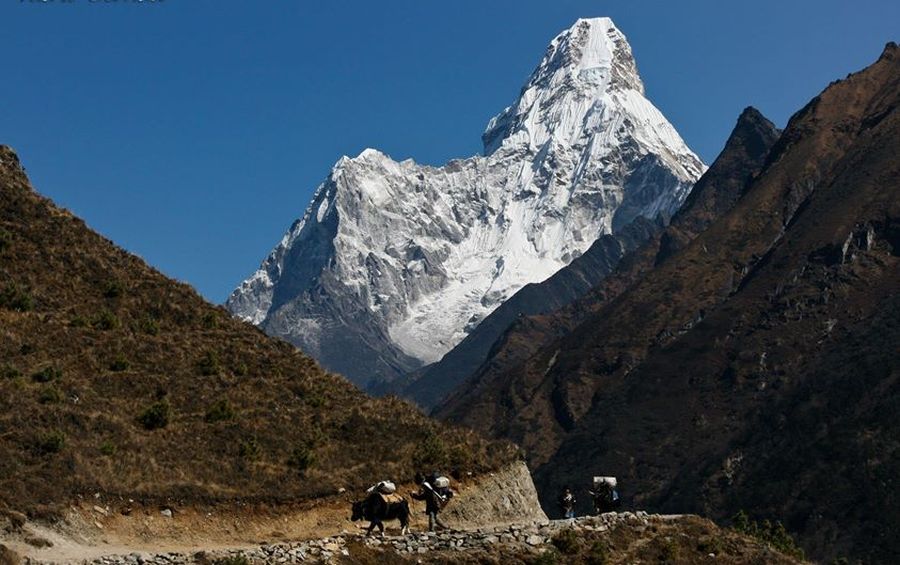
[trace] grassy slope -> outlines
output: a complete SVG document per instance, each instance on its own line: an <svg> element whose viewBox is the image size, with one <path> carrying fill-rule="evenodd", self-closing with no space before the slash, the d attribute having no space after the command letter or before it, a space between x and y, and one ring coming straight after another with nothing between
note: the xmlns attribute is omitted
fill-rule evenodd
<svg viewBox="0 0 900 565"><path fill-rule="evenodd" d="M394 399L372 400L339 376L328 374L291 345L268 337L252 326L231 319L225 311L204 301L191 287L169 279L85 226L84 222L34 192L11 149L0 147L0 505L23 509L58 506L76 493L100 491L145 498L175 497L184 500L261 499L286 501L333 492L339 487L357 487L384 477L408 479L417 465L448 467L477 472L499 464L515 456L507 444L490 444L469 433L437 425L407 403ZM170 421L164 428L149 430L137 419L157 402L170 407ZM209 421L208 413L218 402L223 420Z"/></svg>

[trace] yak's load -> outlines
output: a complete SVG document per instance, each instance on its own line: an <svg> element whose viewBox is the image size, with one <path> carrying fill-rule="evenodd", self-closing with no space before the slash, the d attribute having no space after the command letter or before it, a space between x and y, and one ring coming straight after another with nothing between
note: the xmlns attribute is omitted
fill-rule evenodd
<svg viewBox="0 0 900 565"><path fill-rule="evenodd" d="M396 493L397 488L395 483L389 480L382 480L365 491L369 494L376 493L382 497L387 503L397 503L403 500L402 496Z"/></svg>
<svg viewBox="0 0 900 565"><path fill-rule="evenodd" d="M392 494L396 492L396 484L389 480L382 480L371 487L366 491L369 493L376 491L382 494Z"/></svg>

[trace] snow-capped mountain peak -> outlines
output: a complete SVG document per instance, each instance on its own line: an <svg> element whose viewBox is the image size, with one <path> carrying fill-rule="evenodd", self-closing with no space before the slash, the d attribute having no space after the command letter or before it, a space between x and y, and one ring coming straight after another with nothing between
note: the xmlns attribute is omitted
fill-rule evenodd
<svg viewBox="0 0 900 565"><path fill-rule="evenodd" d="M584 119L591 113L609 91L632 91L643 97L644 88L627 40L609 18L580 19L552 40L541 61L528 80L518 100L490 121L483 136L485 154L490 154L505 142L526 143L533 147L540 147L553 136L556 140L574 142Z"/></svg>
<svg viewBox="0 0 900 565"><path fill-rule="evenodd" d="M610 18L593 18L591 19L580 19L570 28L561 33L552 40L542 60L530 78L526 87L539 86L546 90L571 81L585 88L604 88L607 84L616 83L643 93L643 86L629 45L625 37L615 26Z"/></svg>
<svg viewBox="0 0 900 565"><path fill-rule="evenodd" d="M295 223L256 273L234 292L226 305L237 315L260 325L268 332L289 339L330 367L363 384L372 378L393 378L424 363L435 361L458 342L493 309L527 283L544 280L586 250L600 235L617 230L639 215L650 218L675 211L705 168L659 111L643 95L643 88L627 40L608 18L583 19L554 38L515 102L490 121L484 135L485 155L454 160L441 167L422 166L409 159L398 163L377 149L365 149L356 158L342 157L317 191L304 216Z"/></svg>

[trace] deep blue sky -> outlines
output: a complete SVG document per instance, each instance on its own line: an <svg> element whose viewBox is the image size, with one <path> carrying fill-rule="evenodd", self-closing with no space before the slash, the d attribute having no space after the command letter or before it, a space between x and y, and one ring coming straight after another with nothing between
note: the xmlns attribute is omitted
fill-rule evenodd
<svg viewBox="0 0 900 565"><path fill-rule="evenodd" d="M355 155L369 145L394 156L435 164L480 152L480 134L488 119L512 101L552 37L580 17L610 15L631 42L649 96L707 163L714 159L741 108L753 104L779 125L830 82L875 61L886 41L900 39L900 1L731 1L419 0L400 1L202 0L162 0L157 6L75 0L70 4L0 0L0 35L3 47L0 141L17 149L37 189L84 218L91 226L175 278L189 282L208 298L219 303L255 268L295 218L301 215L313 190L341 155Z"/></svg>

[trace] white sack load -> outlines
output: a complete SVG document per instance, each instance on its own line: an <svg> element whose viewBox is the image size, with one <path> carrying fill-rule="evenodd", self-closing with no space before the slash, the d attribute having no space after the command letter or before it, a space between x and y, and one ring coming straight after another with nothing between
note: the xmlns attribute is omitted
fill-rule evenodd
<svg viewBox="0 0 900 565"><path fill-rule="evenodd" d="M396 490L396 486L393 482L388 480L384 480L379 482L368 489L367 488L367 493L371 493L372 491L376 491L382 494L393 494Z"/></svg>

